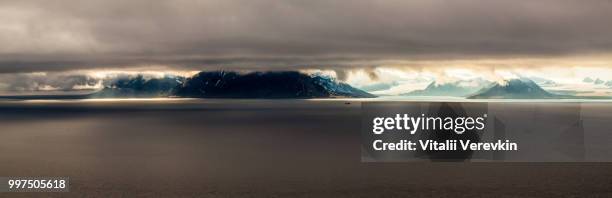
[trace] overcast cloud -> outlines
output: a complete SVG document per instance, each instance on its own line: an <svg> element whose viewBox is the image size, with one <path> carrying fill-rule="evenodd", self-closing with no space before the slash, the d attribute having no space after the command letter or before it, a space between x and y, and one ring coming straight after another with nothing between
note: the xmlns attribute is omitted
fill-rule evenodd
<svg viewBox="0 0 612 198"><path fill-rule="evenodd" d="M47 0L35 1L0 1L0 69L2 73L106 68L128 68L138 66L160 66L172 69L203 69L207 67L283 69L289 68L372 65L387 60L437 60L517 57L521 58L578 56L597 54L612 54L612 1L517 0L513 1L469 0L424 0L420 1L398 0L381 1L371 0L310 0L306 1L246 0L241 1L227 0L210 1L184 0L162 1L141 0L119 1L100 0L78 1Z"/></svg>

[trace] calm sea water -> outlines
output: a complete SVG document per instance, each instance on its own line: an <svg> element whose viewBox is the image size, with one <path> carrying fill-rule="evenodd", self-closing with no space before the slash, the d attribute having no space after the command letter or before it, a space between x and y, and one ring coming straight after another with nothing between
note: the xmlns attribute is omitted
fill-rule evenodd
<svg viewBox="0 0 612 198"><path fill-rule="evenodd" d="M606 163L360 163L360 104L366 100L245 100L151 99L147 100L69 100L47 101L0 101L0 176L69 176L72 181L70 196L253 196L260 197L279 196L340 197L365 196L444 196L463 197L486 196L515 196L528 197L573 195L578 196L612 196L612 164ZM564 109L580 107L581 116L593 121L590 126L601 127L610 122L612 103L592 102L588 103L525 101L520 103L507 102L508 109L527 110L535 108L543 112L560 112ZM36 196L41 194L14 194L18 196ZM606 142L612 141L606 136L600 140Z"/></svg>

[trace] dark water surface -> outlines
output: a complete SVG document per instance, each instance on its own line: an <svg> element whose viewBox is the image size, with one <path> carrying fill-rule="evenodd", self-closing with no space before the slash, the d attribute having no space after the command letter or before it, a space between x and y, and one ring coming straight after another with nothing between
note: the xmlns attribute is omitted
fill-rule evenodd
<svg viewBox="0 0 612 198"><path fill-rule="evenodd" d="M402 163L362 163L360 147L360 101L353 101L348 104L338 100L127 100L120 101L0 101L0 176L68 176L71 180L70 193L10 193L10 197L46 196L103 197L133 196L235 197L450 197L612 197L612 163L432 163L424 162ZM589 116L604 116L612 113L612 105L607 103L592 103L581 107L593 113ZM567 108L574 104L546 104L544 108L557 109Z"/></svg>

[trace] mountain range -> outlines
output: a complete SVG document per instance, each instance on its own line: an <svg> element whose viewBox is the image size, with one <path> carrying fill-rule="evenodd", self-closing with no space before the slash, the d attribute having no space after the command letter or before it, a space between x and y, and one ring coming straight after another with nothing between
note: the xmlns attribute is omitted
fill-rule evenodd
<svg viewBox="0 0 612 198"><path fill-rule="evenodd" d="M269 72L256 72L244 74L240 74L236 72L230 72L218 71L216 72L201 72L186 80L186 82L176 88L173 95L180 97L213 98L336 98L340 97L363 98L377 97L376 96L341 82L338 82L331 78L317 75L310 75L293 71Z"/></svg>
<svg viewBox="0 0 612 198"><path fill-rule="evenodd" d="M491 86L483 89L467 97L469 99L543 99L566 98L571 96L569 96L552 94L543 89L533 81L524 77L519 79L515 79L507 80L502 83L495 83Z"/></svg>
<svg viewBox="0 0 612 198"><path fill-rule="evenodd" d="M425 89L412 91L407 93L401 94L403 96L447 96L462 97L467 96L476 92L490 85L492 82L479 78L476 79L462 80L440 84L438 84L435 82L430 83Z"/></svg>
<svg viewBox="0 0 612 198"><path fill-rule="evenodd" d="M91 98L131 98L154 97L182 97L205 98L319 98L342 97L357 97L362 98L375 96L364 91L354 88L347 84L335 81L334 79L316 75L310 75L292 71L272 72L256 72L241 74L236 72L214 71L212 72L201 72L187 79L181 77L167 76L163 78L145 79L141 76L127 79L120 79L113 83L109 86L89 96Z"/></svg>
<svg viewBox="0 0 612 198"><path fill-rule="evenodd" d="M214 71L212 72L201 72L189 78L174 76L165 76L161 78L146 78L140 75L135 77L125 77L117 79L97 92L86 94L58 95L24 95L0 96L5 99L77 99L100 98L143 98L166 97L213 98L369 98L378 97L365 91L358 89L329 77L318 75L311 75L293 71L256 72L241 74L236 72Z"/></svg>
<svg viewBox="0 0 612 198"><path fill-rule="evenodd" d="M185 81L185 77L167 75L161 78L154 78L146 79L141 75L132 78L128 77L125 77L117 79L108 86L99 91L89 95L90 98L143 98L166 97L172 94L175 89Z"/></svg>
<svg viewBox="0 0 612 198"><path fill-rule="evenodd" d="M102 89L96 92L87 94L59 95L32 95L0 96L5 99L76 99L99 98L142 98L165 97L212 98L371 98L376 96L367 92L323 75L309 74L293 71L255 72L245 73L218 71L201 72L189 78L168 75L161 78L149 78L141 76L123 77L115 79L109 83ZM602 96L577 96L567 92L547 91L539 85L556 86L555 82L544 79L534 79L524 77L495 83L480 78L439 84L435 82L430 83L425 89L402 94L402 96L446 96L465 97L469 99L612 99L612 97ZM370 90L386 89L381 85L366 87ZM584 82L596 83L599 79L594 80L586 78Z"/></svg>

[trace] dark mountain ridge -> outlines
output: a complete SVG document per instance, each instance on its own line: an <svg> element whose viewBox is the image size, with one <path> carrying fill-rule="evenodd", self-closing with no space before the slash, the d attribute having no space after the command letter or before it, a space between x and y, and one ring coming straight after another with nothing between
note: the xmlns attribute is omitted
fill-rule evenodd
<svg viewBox="0 0 612 198"><path fill-rule="evenodd" d="M120 78L111 83L111 85L106 87L99 91L88 96L91 98L141 98L162 97L166 97L170 95L176 87L183 83L185 79L183 77L173 76L165 76L162 78L153 78L147 79L141 75L131 78Z"/></svg>
<svg viewBox="0 0 612 198"><path fill-rule="evenodd" d="M366 98L377 97L361 90L354 88L347 84L338 82L331 78L314 75L308 75L303 73L292 71L266 72L255 72L244 74L240 74L236 72L214 71L216 72L201 72L188 79L181 85L176 88L173 95L179 97L214 98L332 98L343 97Z"/></svg>

